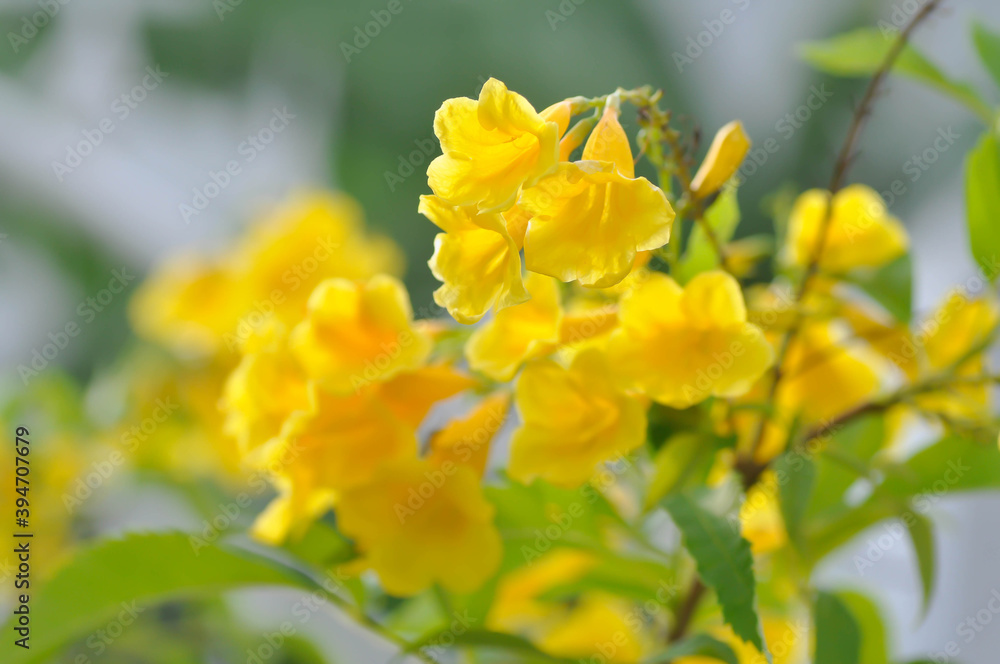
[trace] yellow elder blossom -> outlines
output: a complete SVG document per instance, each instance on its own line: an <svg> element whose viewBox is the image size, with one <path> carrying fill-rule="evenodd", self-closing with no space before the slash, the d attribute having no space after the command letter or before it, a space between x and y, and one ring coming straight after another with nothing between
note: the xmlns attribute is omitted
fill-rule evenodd
<svg viewBox="0 0 1000 664"><path fill-rule="evenodd" d="M496 570L501 560L502 546L500 535L493 524L494 508L483 496L476 473L465 465L455 466L448 475L426 460L411 458L383 466L368 482L345 492L338 506L338 522L344 534L354 539L368 565L376 571L386 592L396 595L413 595L437 583L449 591L469 592L481 586Z"/></svg>
<svg viewBox="0 0 1000 664"><path fill-rule="evenodd" d="M482 477L486 467L492 439L502 426L509 410L510 396L505 391L484 398L465 418L455 419L431 437L428 456L428 460L436 466L445 467L449 463L456 465L468 465Z"/></svg>
<svg viewBox="0 0 1000 664"><path fill-rule="evenodd" d="M548 353L559 344L562 315L559 299L559 284L549 277L533 273L528 275L526 283L531 299L521 304L499 311L471 335L465 347L465 354L471 368L499 381L509 381L525 361Z"/></svg>
<svg viewBox="0 0 1000 664"><path fill-rule="evenodd" d="M638 632L635 617L636 611L625 602L613 596L599 593L586 596L570 611L568 615L539 640L539 648L551 655L585 661L596 656L603 662L622 664L638 664L645 653L647 644L642 634Z"/></svg>
<svg viewBox="0 0 1000 664"><path fill-rule="evenodd" d="M435 237L435 251L429 263L433 275L445 284L434 292L435 302L446 309L458 322L468 324L476 322L493 307L502 308L518 304L529 298L522 281L519 247L508 231L504 217L498 213L477 214L474 208L449 206L436 196L421 196L419 211L445 232ZM523 228L514 231L523 237Z"/></svg>
<svg viewBox="0 0 1000 664"><path fill-rule="evenodd" d="M787 541L787 535L779 506L777 478L773 471L767 471L762 476L759 482L748 492L739 512L742 534L750 543L754 554L765 554L781 548Z"/></svg>
<svg viewBox="0 0 1000 664"><path fill-rule="evenodd" d="M819 263L820 268L825 272L842 273L859 267L877 268L903 255L908 249L908 237L902 224L889 213L880 195L865 185L856 184L848 186L833 196L829 220L826 221L831 198L828 191L810 190L800 195L793 207L789 221L786 251L787 258L795 265L807 265L819 245L821 232L827 223L827 232Z"/></svg>
<svg viewBox="0 0 1000 664"><path fill-rule="evenodd" d="M613 367L631 384L656 401L675 408L689 407L711 396L734 397L746 392L773 362L773 351L760 329L749 323L742 293L736 279L721 271L700 273L683 288L668 276L656 273L621 300L620 328L613 333L609 342L609 356Z"/></svg>
<svg viewBox="0 0 1000 664"><path fill-rule="evenodd" d="M388 379L400 371L421 366L431 351L431 340L413 326L413 316L408 293L400 282L386 275L379 275L364 283L357 283L342 279L332 279L319 284L310 297L307 318L292 331L291 348L310 377L321 381L325 388L340 393L355 392L373 382Z"/></svg>
<svg viewBox="0 0 1000 664"><path fill-rule="evenodd" d="M507 209L515 202L522 186L531 186L556 165L560 127L558 121L547 121L519 94L509 91L501 81L491 78L484 85L477 100L462 97L447 100L435 114L434 131L440 141L443 154L433 160L428 169L428 181L433 193L452 206L475 206L481 213Z"/></svg>
<svg viewBox="0 0 1000 664"><path fill-rule="evenodd" d="M617 120L617 111L609 105L584 148L582 162L560 162L555 172L522 193L518 206L531 216L524 240L525 261L527 269L567 281L577 280L585 286L606 287L618 283L628 275L638 252L656 249L668 242L675 213L661 190L644 178L635 178L628 139Z"/></svg>
<svg viewBox="0 0 1000 664"><path fill-rule="evenodd" d="M552 360L539 360L527 366L517 381L516 400L523 424L513 435L508 472L512 478L527 483L538 477L559 486L576 487L592 477L598 464L637 449L646 441L646 408L636 399L620 391L614 383L604 355L596 349L587 349L578 354L567 370Z"/></svg>
<svg viewBox="0 0 1000 664"><path fill-rule="evenodd" d="M703 162L691 182L691 191L695 198L703 198L719 190L736 172L750 148L751 143L740 121L732 121L721 128L716 134Z"/></svg>

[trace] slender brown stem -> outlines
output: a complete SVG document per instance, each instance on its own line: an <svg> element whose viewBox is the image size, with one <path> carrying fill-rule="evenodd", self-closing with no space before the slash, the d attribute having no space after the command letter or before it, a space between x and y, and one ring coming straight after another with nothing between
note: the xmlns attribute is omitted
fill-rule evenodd
<svg viewBox="0 0 1000 664"><path fill-rule="evenodd" d="M707 589L700 579L695 578L691 585L682 605L677 612L676 621L668 635L668 642L672 643L677 641L684 637L692 621L698 606Z"/></svg>

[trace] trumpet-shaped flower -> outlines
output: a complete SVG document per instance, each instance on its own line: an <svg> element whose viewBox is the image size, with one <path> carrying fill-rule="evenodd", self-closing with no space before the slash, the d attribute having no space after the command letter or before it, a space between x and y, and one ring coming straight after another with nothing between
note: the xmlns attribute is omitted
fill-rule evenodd
<svg viewBox="0 0 1000 664"><path fill-rule="evenodd" d="M846 187L831 198L828 191L812 190L803 193L797 200L790 215L786 255L794 265L807 265L821 245L819 265L822 270L832 273L842 273L857 268L877 268L903 255L908 249L908 239L905 229L899 221L889 213L880 195L867 186L857 184ZM826 240L821 243L821 236L825 226Z"/></svg>
<svg viewBox="0 0 1000 664"><path fill-rule="evenodd" d="M477 214L474 208L451 207L435 196L421 196L419 211L445 232L435 237L435 252L429 262L432 273L443 285L434 292L434 299L439 305L446 308L458 322L468 324L476 322L493 307L500 309L520 303L529 298L522 281L519 248L508 232L504 218L498 213Z"/></svg>
<svg viewBox="0 0 1000 664"><path fill-rule="evenodd" d="M619 315L621 327L613 333L609 343L610 363L628 382L658 402L677 408L689 407L711 396L734 397L746 392L773 362L773 351L760 329L749 323L742 293L735 279L720 270L698 274L683 288L667 276L657 273L623 298Z"/></svg>
<svg viewBox="0 0 1000 664"><path fill-rule="evenodd" d="M635 178L628 141L613 112L607 110L584 148L584 161L560 163L556 171L522 194L519 205L531 217L524 240L525 261L528 269L566 281L579 280L584 286L605 287L618 283L629 274L638 252L659 248L668 242L675 213L661 190L644 178Z"/></svg>
<svg viewBox="0 0 1000 664"><path fill-rule="evenodd" d="M339 524L344 533L354 539L368 565L377 572L384 588L391 594L406 596L416 594L436 583L453 592L470 592L481 586L498 568L502 552L501 538L493 523L494 507L484 498L476 472L467 466L456 466L450 475L445 475L428 461L414 458L383 466L370 481L344 493L338 507Z"/></svg>
<svg viewBox="0 0 1000 664"><path fill-rule="evenodd" d="M476 206L482 213L506 209L515 202L522 186L530 186L555 167L560 129L558 121L547 121L519 94L509 91L501 81L491 78L484 84L478 99L456 98L447 100L435 114L434 129L444 153L433 160L428 169L428 180L433 193L452 206Z"/></svg>
<svg viewBox="0 0 1000 664"><path fill-rule="evenodd" d="M540 639L539 648L552 655L586 661L598 656L603 661L618 664L638 664L649 646L645 635L639 631L642 622L634 621L634 608L618 598L600 593L595 593L584 597L582 601L572 609L564 619Z"/></svg>
<svg viewBox="0 0 1000 664"><path fill-rule="evenodd" d="M560 339L561 311L559 301L559 286L553 279L538 274L529 274L525 282L532 299L526 302L497 312L494 317L473 333L466 344L465 353L471 368L499 381L509 381L526 360L546 354L556 347Z"/></svg>
<svg viewBox="0 0 1000 664"><path fill-rule="evenodd" d="M539 360L527 366L517 381L516 402L523 424L513 435L508 472L513 478L526 483L538 477L556 485L572 487L581 485L592 477L598 464L634 450L643 444L646 434L646 410L638 400L620 391L614 383L604 355L596 349L585 349L577 355L568 369L550 360Z"/></svg>
<svg viewBox="0 0 1000 664"><path fill-rule="evenodd" d="M342 279L331 279L320 284L310 296L308 317L292 331L291 348L310 377L322 381L326 389L340 393L356 392L370 383L386 380L402 370L417 368L424 362L430 351L431 341L413 326L411 305L405 287L393 277L379 275L364 283L357 283Z"/></svg>
<svg viewBox="0 0 1000 664"><path fill-rule="evenodd" d="M719 190L738 170L751 146L751 142L739 121L732 121L721 128L716 134L703 162L691 182L691 191L695 198L703 198Z"/></svg>

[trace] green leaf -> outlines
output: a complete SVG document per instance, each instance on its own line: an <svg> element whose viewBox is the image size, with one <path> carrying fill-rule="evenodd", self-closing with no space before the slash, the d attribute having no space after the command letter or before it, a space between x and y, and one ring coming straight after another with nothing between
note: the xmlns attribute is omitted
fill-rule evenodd
<svg viewBox="0 0 1000 664"><path fill-rule="evenodd" d="M704 657L714 659L727 664L740 664L735 653L729 645L705 634L696 634L671 646L666 651L642 661L642 664L670 664L681 657Z"/></svg>
<svg viewBox="0 0 1000 664"><path fill-rule="evenodd" d="M32 628L30 650L21 650L5 659L6 664L17 664L42 660L62 645L87 635L89 630L108 623L123 612L138 613L165 600L223 591L251 585L280 585L311 589L319 587L306 576L263 556L240 549L211 544L194 545L189 535L181 533L159 533L155 534L133 534L119 540L108 540L78 554L30 599ZM3 631L10 635L13 626L9 622Z"/></svg>
<svg viewBox="0 0 1000 664"><path fill-rule="evenodd" d="M460 633L450 628L434 632L411 644L404 652L412 653L422 650L426 652L438 649L445 650L456 648L479 648L499 650L503 652L529 657L531 661L550 663L571 664L577 661L553 656L542 651L526 639L515 635L478 629L468 629Z"/></svg>
<svg viewBox="0 0 1000 664"><path fill-rule="evenodd" d="M936 566L936 551L933 530L933 523L927 518L919 514L911 513L912 518L904 519L916 554L919 574L923 591L923 600L922 611L926 613L933 595Z"/></svg>
<svg viewBox="0 0 1000 664"><path fill-rule="evenodd" d="M885 437L883 418L876 416L866 416L851 422L835 432L823 452L814 459L816 470L815 485L807 512L810 521L815 517L833 518L849 508L843 501L845 491L860 478L859 469L866 468L873 456L882 448Z"/></svg>
<svg viewBox="0 0 1000 664"><path fill-rule="evenodd" d="M774 466L779 489L780 508L786 530L791 540L797 544L801 543L801 525L806 513L814 486L816 473L815 465L809 456L795 452L791 452L782 456Z"/></svg>
<svg viewBox="0 0 1000 664"><path fill-rule="evenodd" d="M806 43L800 47L801 56L815 68L830 74L843 77L861 77L873 75L881 66L895 41L895 33L887 38L877 28L861 28L826 40ZM914 47L908 43L895 61L893 72L910 78L943 92L963 104L973 112L987 125L991 124L992 112L970 85L950 79Z"/></svg>
<svg viewBox="0 0 1000 664"><path fill-rule="evenodd" d="M692 230L685 253L678 265L677 278L681 283L685 283L701 272L713 269L719 265L718 255L701 223L696 223ZM717 240L724 245L731 239L740 221L740 212L735 187L726 187L704 213L704 221L712 230Z"/></svg>
<svg viewBox="0 0 1000 664"><path fill-rule="evenodd" d="M714 453L716 446L702 436L689 432L673 435L657 453L654 459L654 468L645 500L645 509L649 509L660 501L664 496L678 488L700 460Z"/></svg>
<svg viewBox="0 0 1000 664"><path fill-rule="evenodd" d="M857 285L881 305L899 322L909 323L912 316L912 262L909 253L872 272L853 275L850 280Z"/></svg>
<svg viewBox="0 0 1000 664"><path fill-rule="evenodd" d="M967 224L971 250L974 257L986 276L992 280L997 277L996 263L1000 256L1000 191L1000 145L995 134L991 132L983 133L973 150L967 155L966 170L966 202Z"/></svg>
<svg viewBox="0 0 1000 664"><path fill-rule="evenodd" d="M855 617L841 599L834 594L819 591L814 608L814 617L816 633L815 644L814 664L859 664L861 651L861 632Z"/></svg>
<svg viewBox="0 0 1000 664"><path fill-rule="evenodd" d="M312 524L301 538L287 543L284 548L302 560L320 567L329 567L347 562L357 556L353 543L332 526L321 521L317 521Z"/></svg>
<svg viewBox="0 0 1000 664"><path fill-rule="evenodd" d="M973 22L973 41L982 62L998 86L1000 86L1000 35L990 30L977 20Z"/></svg>
<svg viewBox="0 0 1000 664"><path fill-rule="evenodd" d="M871 599L860 593L847 591L841 591L836 594L854 616L861 632L861 650L860 661L864 664L887 664L888 660L887 638L885 628L880 610Z"/></svg>
<svg viewBox="0 0 1000 664"><path fill-rule="evenodd" d="M669 496L662 503L683 535L686 547L696 562L698 572L705 584L714 590L722 607L723 616L736 635L755 646L761 653L766 652L761 633L760 621L755 608L755 582L750 545L726 519L705 509L689 496L683 493Z"/></svg>

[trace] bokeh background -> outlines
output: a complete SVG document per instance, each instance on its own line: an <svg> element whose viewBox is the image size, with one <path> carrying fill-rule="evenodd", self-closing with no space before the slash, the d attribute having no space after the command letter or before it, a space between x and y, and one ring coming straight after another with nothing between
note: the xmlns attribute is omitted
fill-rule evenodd
<svg viewBox="0 0 1000 664"><path fill-rule="evenodd" d="M568 95L592 95L648 83L665 90L666 105L708 135L729 119L740 118L757 144L773 136L781 147L740 189L745 217L739 235L766 231L771 223L764 201L783 186L820 186L828 180L831 164L863 82L831 79L808 68L797 56L796 44L880 21L923 4L917 0L824 2L820 0L503 0L399 0L399 13L385 14L389 1L344 2L330 0L3 0L0 5L0 344L4 393L18 392L17 369L52 331L62 329L87 296L105 286L114 268L142 276L173 251L224 247L255 215L297 188L315 185L342 189L362 202L372 226L392 236L407 252L406 280L417 308L430 306L434 282L426 266L436 228L416 213L417 197L427 189L423 170L434 155L432 117L443 98L476 95L483 80L494 75L541 108ZM912 83L893 79L876 108L851 177L881 190L903 178L907 191L891 204L914 238L915 309L926 312L954 285L976 274L963 231L962 158L979 131L976 119L956 104ZM958 638L964 663L994 663L1000 643L1000 617L967 644L956 631L967 617L986 607L994 589L1000 590L1000 498L946 498L934 506L941 554L934 604L922 619L914 560L907 545L895 546L861 576L852 557L882 530L867 533L819 572L820 580L873 588L891 617L893 649L902 656L927 658ZM990 90L987 75L977 66L968 31L974 16L1000 30L1000 5L993 0L948 0L914 39L946 72ZM83 382L101 372L129 340L125 296L114 299L54 361ZM139 492L123 508L110 511L102 530L190 526L198 520L171 496ZM379 661L361 653L360 638L330 614L308 625L321 647L340 661ZM281 619L282 603L269 594L245 593L229 600L262 629ZM911 157L931 146L941 131L957 134L957 141L914 180ZM196 215L185 211L232 159L241 168ZM55 165L97 130L101 140L68 171ZM782 120L820 91L826 99L799 127ZM277 114L288 121L268 145L247 145ZM372 37L359 37L374 13L392 18Z"/></svg>

